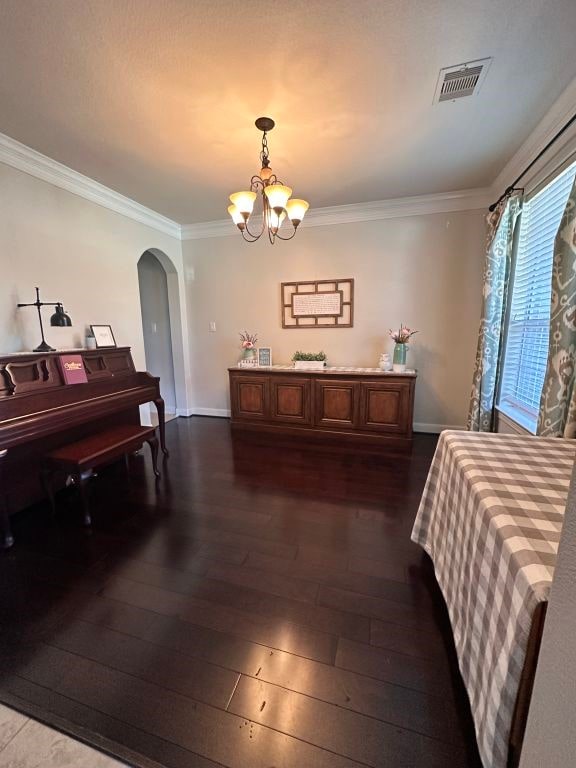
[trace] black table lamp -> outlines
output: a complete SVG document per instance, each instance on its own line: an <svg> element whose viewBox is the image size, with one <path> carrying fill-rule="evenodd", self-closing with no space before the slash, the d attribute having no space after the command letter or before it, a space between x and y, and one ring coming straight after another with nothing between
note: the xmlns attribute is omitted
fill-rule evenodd
<svg viewBox="0 0 576 768"><path fill-rule="evenodd" d="M39 288L36 286L36 301L32 303L18 303L17 308L32 306L37 308L42 340L40 345L33 350L35 352L43 352L56 351L52 347L47 344L45 340L41 312L41 306L53 306L56 308L54 313L50 319L50 325L54 327L68 327L72 326L72 322L70 316L64 312L63 306L61 302L44 302L40 301Z"/></svg>

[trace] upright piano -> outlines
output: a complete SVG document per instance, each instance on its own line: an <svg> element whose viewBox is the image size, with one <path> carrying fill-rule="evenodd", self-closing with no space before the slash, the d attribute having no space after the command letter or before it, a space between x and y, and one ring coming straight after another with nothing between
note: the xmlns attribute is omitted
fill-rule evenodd
<svg viewBox="0 0 576 768"><path fill-rule="evenodd" d="M46 353L19 353L0 356L0 548L10 547L13 543L9 515L45 496L41 481L41 470L44 455L50 450L92 434L112 425L140 423L139 405L151 402L155 405L158 415L161 448L166 456L164 406L159 387L159 379L146 372L136 372L129 346L106 349L57 351ZM66 384L57 359L62 354L81 354L88 383Z"/></svg>

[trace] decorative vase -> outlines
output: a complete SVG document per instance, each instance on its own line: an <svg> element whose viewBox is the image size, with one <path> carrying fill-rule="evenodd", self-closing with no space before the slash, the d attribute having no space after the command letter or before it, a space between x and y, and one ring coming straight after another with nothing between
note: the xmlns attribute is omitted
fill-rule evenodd
<svg viewBox="0 0 576 768"><path fill-rule="evenodd" d="M405 372L406 368L406 362L407 344L403 343L396 343L394 348L393 359L393 371L399 373Z"/></svg>
<svg viewBox="0 0 576 768"><path fill-rule="evenodd" d="M242 359L247 360L251 360L256 358L256 348L245 348L242 352Z"/></svg>

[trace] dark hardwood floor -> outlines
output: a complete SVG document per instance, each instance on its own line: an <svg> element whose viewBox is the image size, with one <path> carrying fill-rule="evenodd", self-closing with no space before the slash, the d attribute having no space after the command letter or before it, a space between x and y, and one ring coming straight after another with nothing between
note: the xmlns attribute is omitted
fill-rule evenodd
<svg viewBox="0 0 576 768"><path fill-rule="evenodd" d="M92 484L93 530L83 530L73 488L60 493L58 520L51 522L47 505L40 505L15 516L16 547L0 556L0 700L138 765L186 768L347 768L362 766L401 768L480 768L467 700L460 680L444 605L429 562L410 540L410 532L436 442L434 435L416 435L412 454L344 452L273 441L264 444L231 437L226 419L177 419L166 426L171 455L156 493L148 454L133 456L129 483L122 463L106 469Z"/></svg>

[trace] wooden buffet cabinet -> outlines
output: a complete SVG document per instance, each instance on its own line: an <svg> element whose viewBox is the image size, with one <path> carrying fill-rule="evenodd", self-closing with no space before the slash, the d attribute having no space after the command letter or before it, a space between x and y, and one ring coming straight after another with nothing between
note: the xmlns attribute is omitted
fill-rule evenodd
<svg viewBox="0 0 576 768"><path fill-rule="evenodd" d="M327 368L322 371L304 371L285 366L273 366L265 368L229 368L232 427L236 430L243 429L257 431L299 435L307 437L387 444L410 447L412 438L413 409L416 375L414 371L400 374L384 372L370 368Z"/></svg>

